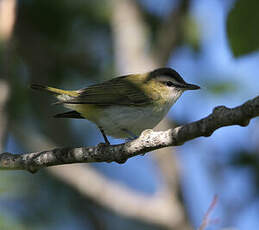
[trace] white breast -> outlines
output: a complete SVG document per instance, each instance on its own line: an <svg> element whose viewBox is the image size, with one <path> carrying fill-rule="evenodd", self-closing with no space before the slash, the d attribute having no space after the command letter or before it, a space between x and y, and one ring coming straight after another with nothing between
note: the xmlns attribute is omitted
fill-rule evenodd
<svg viewBox="0 0 259 230"><path fill-rule="evenodd" d="M104 112L104 116L97 121L98 125L102 127L107 135L119 138L126 138L132 136L139 136L142 131L146 129L150 129L155 127L163 118L169 110L171 106L169 105L160 110L156 110L153 106L144 107L116 106L107 107Z"/></svg>

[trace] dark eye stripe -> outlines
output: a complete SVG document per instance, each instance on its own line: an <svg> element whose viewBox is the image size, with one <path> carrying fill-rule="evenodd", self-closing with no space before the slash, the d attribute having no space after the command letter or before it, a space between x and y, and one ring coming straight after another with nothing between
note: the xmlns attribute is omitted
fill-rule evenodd
<svg viewBox="0 0 259 230"><path fill-rule="evenodd" d="M178 85L171 81L162 81L163 84L169 87L175 86L173 87L178 87Z"/></svg>
<svg viewBox="0 0 259 230"><path fill-rule="evenodd" d="M171 86L175 85L174 84L173 82L169 81L168 80L165 84L170 87Z"/></svg>
<svg viewBox="0 0 259 230"><path fill-rule="evenodd" d="M169 87L184 88L185 88L185 86L180 84L175 83L171 81L163 81L162 83L167 86Z"/></svg>

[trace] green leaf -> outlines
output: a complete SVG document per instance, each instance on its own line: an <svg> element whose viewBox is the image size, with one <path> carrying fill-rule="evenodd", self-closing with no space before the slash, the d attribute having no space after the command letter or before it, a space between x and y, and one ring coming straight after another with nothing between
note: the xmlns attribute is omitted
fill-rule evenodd
<svg viewBox="0 0 259 230"><path fill-rule="evenodd" d="M227 33L229 41L233 54L237 57L254 51L259 50L259 10L259 0L237 0L234 6L230 12L227 19Z"/></svg>

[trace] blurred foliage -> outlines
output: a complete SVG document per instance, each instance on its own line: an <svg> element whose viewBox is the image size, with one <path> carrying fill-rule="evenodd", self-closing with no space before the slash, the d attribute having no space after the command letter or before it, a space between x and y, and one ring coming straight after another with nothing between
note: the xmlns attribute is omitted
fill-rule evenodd
<svg viewBox="0 0 259 230"><path fill-rule="evenodd" d="M245 150L244 150L236 153L234 159L232 161L232 165L241 166L250 166L254 165L259 171L259 159L257 155L253 152L249 152Z"/></svg>
<svg viewBox="0 0 259 230"><path fill-rule="evenodd" d="M1 73L4 69L8 69L1 75L7 79L12 89L10 99L8 105L10 124L16 127L19 122L33 125L37 125L44 134L51 137L57 143L62 145L70 141L72 145L81 142L74 138L70 126L70 121L59 121L50 118L53 114L62 111L59 107L50 107L51 101L47 95L37 94L28 88L31 82L39 83L66 88L75 88L86 87L90 82L100 81L104 78L111 78L114 73L112 36L111 35L110 20L111 12L107 1L97 1L91 0L87 1L35 0L18 1L17 14L17 18L11 45L8 51L8 62L0 62ZM32 118L32 113L39 122L35 123L29 122ZM2 68L1 69L1 65L6 65Z"/></svg>
<svg viewBox="0 0 259 230"><path fill-rule="evenodd" d="M228 15L227 22L227 32L230 45L234 56L238 57L249 53L255 51L259 49L259 29L258 25L259 19L259 0L237 0Z"/></svg>
<svg viewBox="0 0 259 230"><path fill-rule="evenodd" d="M259 157L256 150L254 151L249 151L245 149L241 149L240 151L236 152L234 157L233 158L230 163L230 165L239 168L248 168L252 170L253 180L253 188L256 192L256 196L258 196L259 194Z"/></svg>
<svg viewBox="0 0 259 230"><path fill-rule="evenodd" d="M0 229L6 230L11 229L17 230L32 229L85 229L89 227L93 229L99 229L98 226L100 226L102 215L100 212L98 217L95 213L97 207L89 200L63 183L58 181L43 170L36 175L32 175L26 172L21 173L20 171L14 172L4 172L0 174L1 185L6 191L1 193L0 200L0 212L5 212L0 217Z"/></svg>
<svg viewBox="0 0 259 230"><path fill-rule="evenodd" d="M208 82L207 87L206 87L209 91L215 95L221 95L227 93L232 93L237 90L237 88L235 84L231 81L224 81L222 82Z"/></svg>
<svg viewBox="0 0 259 230"><path fill-rule="evenodd" d="M71 5L71 1L58 0L54 1L39 0L37 1L24 1L24 4L21 5L22 8L20 12L23 14L27 23L32 25L33 28L44 37L46 36L51 41L57 41L56 45L60 45L60 42L69 42L65 39L69 39L71 36L73 24L78 23L77 20L81 20L80 24L81 23L87 25L88 27L91 23L93 28L102 26L105 28L109 19L110 13L108 10L106 2L104 0L103 4L97 4L92 1L88 1L85 3L82 1L75 2Z"/></svg>
<svg viewBox="0 0 259 230"><path fill-rule="evenodd" d="M153 45L157 42L158 36L158 34L160 30L161 22L163 19L162 17L158 15L146 10L144 6L141 4L138 5L140 12L141 10L142 16L143 18L146 23L146 24L150 25L148 27L149 36L149 40Z"/></svg>
<svg viewBox="0 0 259 230"><path fill-rule="evenodd" d="M184 37L183 39L185 42L186 43L190 45L194 51L198 52L200 51L201 33L199 26L197 23L197 22L193 16L189 15L188 14L185 18L183 26L184 33Z"/></svg>
<svg viewBox="0 0 259 230"><path fill-rule="evenodd" d="M9 214L9 216L1 216L0 214L0 229L3 230L28 230L32 229L28 227L26 228L20 223L16 223L17 219L11 219Z"/></svg>
<svg viewBox="0 0 259 230"><path fill-rule="evenodd" d="M109 18L110 12L106 1L101 4L92 0L86 1L62 1L40 0L38 1L21 1L19 5L17 22L15 26L15 36L17 53L23 61L28 69L31 78L44 79L45 81L60 82L68 72L72 75L75 74L83 75L88 74L87 78L97 78L103 69L99 64L107 62L107 56L112 55L111 35ZM34 70L37 74L35 77ZM107 65L111 65L110 61Z"/></svg>

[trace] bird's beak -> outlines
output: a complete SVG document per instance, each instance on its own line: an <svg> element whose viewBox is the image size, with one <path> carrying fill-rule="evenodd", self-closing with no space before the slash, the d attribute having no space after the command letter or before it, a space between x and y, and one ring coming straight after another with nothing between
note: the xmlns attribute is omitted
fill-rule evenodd
<svg viewBox="0 0 259 230"><path fill-rule="evenodd" d="M187 83L185 86L185 89L188 90L196 90L201 88L197 85L191 84L190 84Z"/></svg>

